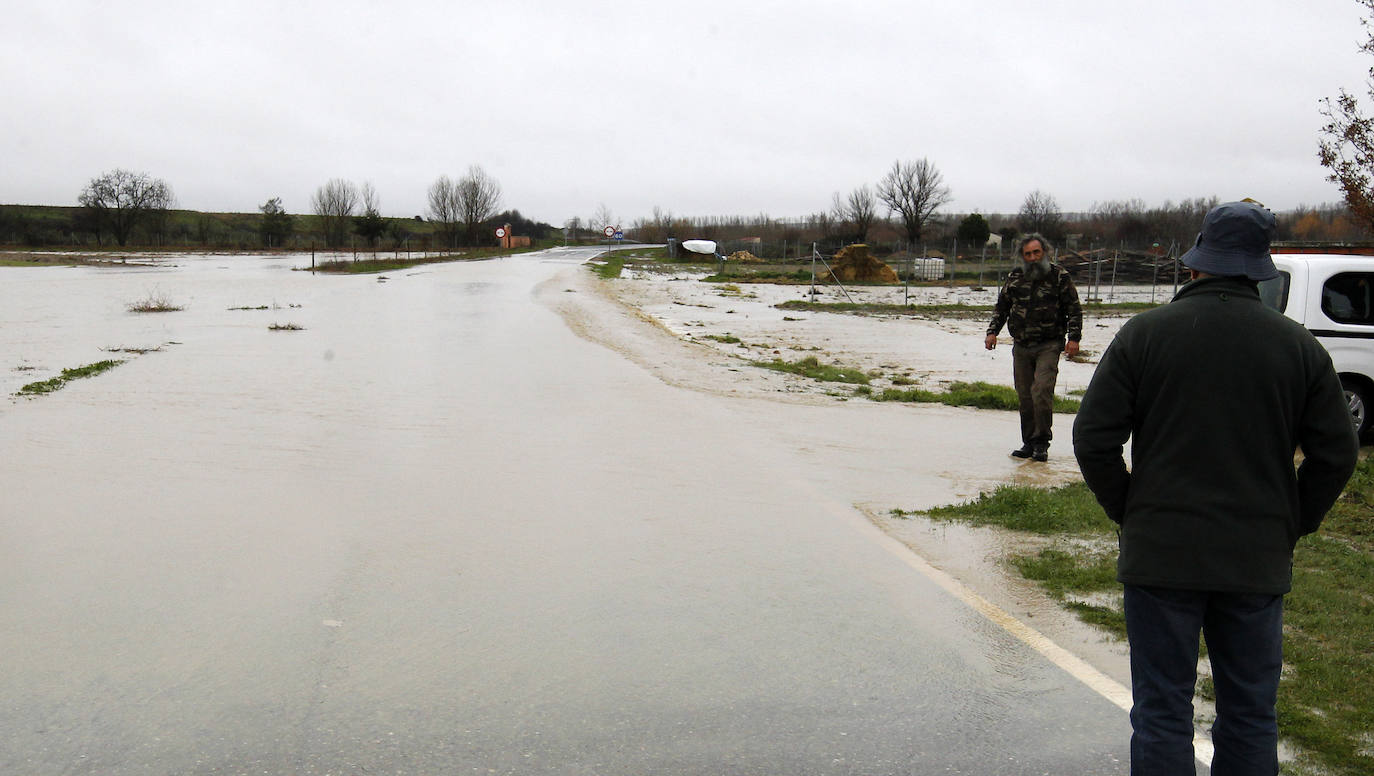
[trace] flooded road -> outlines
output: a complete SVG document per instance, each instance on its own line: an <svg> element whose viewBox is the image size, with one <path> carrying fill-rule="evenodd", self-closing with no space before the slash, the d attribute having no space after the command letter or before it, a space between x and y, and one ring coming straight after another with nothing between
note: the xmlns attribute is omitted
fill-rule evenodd
<svg viewBox="0 0 1374 776"><path fill-rule="evenodd" d="M5 395L63 369L114 357L127 363L42 397L0 399L3 504L0 539L0 773L145 774L532 774L1125 774L1129 725L1124 713L918 572L853 505L861 501L929 505L975 493L993 458L1002 466L1015 417L943 408L919 411L870 403L790 405L679 387L595 339L611 316L573 278L589 251L563 250L480 263L433 265L376 276L326 277L290 271L292 260L196 256L164 268L0 269L0 375ZM186 306L180 313L130 314L125 305L153 294Z"/></svg>

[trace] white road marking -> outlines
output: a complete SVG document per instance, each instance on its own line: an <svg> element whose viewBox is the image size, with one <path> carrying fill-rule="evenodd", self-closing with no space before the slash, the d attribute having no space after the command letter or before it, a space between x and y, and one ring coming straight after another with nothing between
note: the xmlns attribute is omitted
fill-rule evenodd
<svg viewBox="0 0 1374 776"><path fill-rule="evenodd" d="M1130 690L1055 643L1045 636L978 594L947 573L933 566L909 547L883 532L866 519L864 524L876 534L886 549L955 597L1039 653L1097 693L1128 713L1133 703ZM1203 731L1196 731L1194 739L1195 759L1209 769L1215 751L1209 737Z"/></svg>

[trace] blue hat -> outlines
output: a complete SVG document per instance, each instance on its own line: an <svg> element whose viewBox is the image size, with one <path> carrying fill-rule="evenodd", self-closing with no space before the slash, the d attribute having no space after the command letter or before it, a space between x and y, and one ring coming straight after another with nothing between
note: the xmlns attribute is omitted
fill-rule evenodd
<svg viewBox="0 0 1374 776"><path fill-rule="evenodd" d="M1221 204L1208 212L1194 247L1180 258L1181 263L1191 269L1217 276L1234 277L1243 276L1256 281L1272 279L1279 275L1269 253L1270 241L1276 229L1276 219L1272 212L1252 200Z"/></svg>

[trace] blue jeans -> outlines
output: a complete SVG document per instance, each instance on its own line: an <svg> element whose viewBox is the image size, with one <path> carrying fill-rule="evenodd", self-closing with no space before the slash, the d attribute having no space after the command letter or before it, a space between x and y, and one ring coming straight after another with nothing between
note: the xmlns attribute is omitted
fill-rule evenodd
<svg viewBox="0 0 1374 776"><path fill-rule="evenodd" d="M1195 774L1192 709L1200 633L1206 637L1216 693L1217 716L1211 732L1215 751L1211 773L1215 776L1274 776L1278 773L1276 703L1282 660L1282 595L1273 595L1193 591L1126 585L1124 604L1129 643L1134 704L1132 710L1131 772L1133 776Z"/></svg>

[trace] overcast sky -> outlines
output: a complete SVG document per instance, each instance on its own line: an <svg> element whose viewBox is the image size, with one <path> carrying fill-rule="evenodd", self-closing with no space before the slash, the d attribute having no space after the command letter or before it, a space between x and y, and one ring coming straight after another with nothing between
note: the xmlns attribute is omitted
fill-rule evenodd
<svg viewBox="0 0 1374 776"><path fill-rule="evenodd" d="M290 212L309 212L312 191L334 176L375 185L385 216L425 214L426 189L441 173L457 178L475 163L502 184L504 206L555 225L607 206L625 225L659 207L674 214L802 216L829 208L832 194L875 183L896 160L930 159L954 193L946 212L1014 212L1031 189L1046 190L1069 212L1112 199L1140 198L1150 205L1197 196L1253 197L1277 209L1340 200L1316 159L1320 99L1345 89L1361 93L1372 57L1359 53L1361 8L1352 0L954 1L749 2L712 0L463 1L79 2L20 0L7 8L0 29L0 149L0 203L72 205L90 177L121 166L171 183L181 208L246 212L279 195Z"/></svg>

